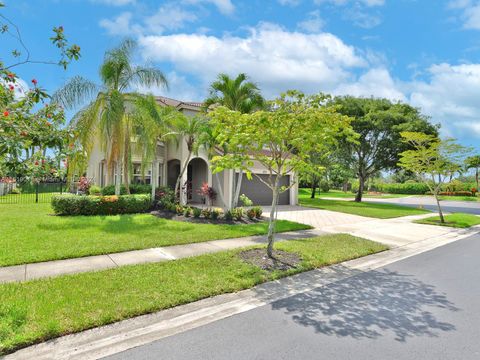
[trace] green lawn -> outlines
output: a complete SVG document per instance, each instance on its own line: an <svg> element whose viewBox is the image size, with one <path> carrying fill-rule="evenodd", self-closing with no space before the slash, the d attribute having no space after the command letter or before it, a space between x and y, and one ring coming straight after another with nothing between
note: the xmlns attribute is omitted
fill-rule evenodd
<svg viewBox="0 0 480 360"><path fill-rule="evenodd" d="M440 200L445 201L472 201L470 202L480 201L480 197L478 196L439 196Z"/></svg>
<svg viewBox="0 0 480 360"><path fill-rule="evenodd" d="M252 287L257 284L289 275L386 250L384 245L347 235L339 234L275 244L277 249L299 253L303 260L297 268L289 271L268 273L260 268L241 261L237 255L240 250L223 252L161 263L127 266L105 271L80 274L27 282L0 285L0 354L52 338L171 307L224 293L234 292Z"/></svg>
<svg viewBox="0 0 480 360"><path fill-rule="evenodd" d="M355 194L351 192L344 192L340 190L331 190L328 192L321 192L317 190L316 197L321 198L342 198L353 199L355 196ZM382 198L386 199L393 198L400 198L409 196L411 195L397 194L364 194L364 198ZM310 197L311 193L311 189L305 188L298 189L301 196L306 196Z"/></svg>
<svg viewBox="0 0 480 360"><path fill-rule="evenodd" d="M457 213L452 214L444 216L445 220L445 223L441 224L439 216L430 217L428 218L415 221L416 223L434 225L445 226L459 228L468 228L480 224L480 216L476 216L471 214Z"/></svg>
<svg viewBox="0 0 480 360"><path fill-rule="evenodd" d="M311 199L303 193L299 193L299 201L302 206L312 207L322 209L357 215L368 217L384 219L428 213L428 211L421 209L391 204L365 202L357 203L353 201L318 199Z"/></svg>
<svg viewBox="0 0 480 360"><path fill-rule="evenodd" d="M0 204L0 266L78 257L162 246L201 242L217 239L241 237L245 236L265 234L267 230L267 223L232 225L196 224L161 219L149 214L122 215L114 216L65 217L53 216L50 204L35 204L13 205ZM280 221L277 228L279 232L308 229L306 225L285 221Z"/></svg>

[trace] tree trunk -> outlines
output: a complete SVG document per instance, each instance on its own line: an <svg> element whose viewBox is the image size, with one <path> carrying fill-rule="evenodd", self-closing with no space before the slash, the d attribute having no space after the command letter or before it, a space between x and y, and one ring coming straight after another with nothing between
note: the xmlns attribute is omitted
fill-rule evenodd
<svg viewBox="0 0 480 360"><path fill-rule="evenodd" d="M440 203L440 200L438 198L438 192L435 192L435 197L437 204L440 220L440 221L443 225L445 222L444 216L442 210Z"/></svg>
<svg viewBox="0 0 480 360"><path fill-rule="evenodd" d="M311 197L309 198L314 199L315 199L316 189L318 186L318 180L314 177L311 184Z"/></svg>
<svg viewBox="0 0 480 360"><path fill-rule="evenodd" d="M129 144L126 142L129 141L129 136L128 138L125 142L125 145L123 157L123 178L124 178L123 182L125 186L126 190L126 194L130 194L129 183L130 185L130 180L129 176L130 172L129 149Z"/></svg>
<svg viewBox="0 0 480 360"><path fill-rule="evenodd" d="M120 159L118 159L115 165L116 170L115 181L115 195L119 196L121 192L121 163Z"/></svg>
<svg viewBox="0 0 480 360"><path fill-rule="evenodd" d="M362 200L365 184L365 180L366 180L363 175L360 175L359 178L359 187L355 198L355 202L361 202Z"/></svg>
<svg viewBox="0 0 480 360"><path fill-rule="evenodd" d="M278 176L275 181L275 185L272 191L272 202L269 221L268 233L267 238L268 242L267 249L267 256L273 259L273 253L274 237L276 221L277 213L277 207L279 195L278 182Z"/></svg>
<svg viewBox="0 0 480 360"><path fill-rule="evenodd" d="M185 172L185 171L188 167L189 161L190 163L190 158L192 153L193 152L189 151L187 158L182 168L176 183L175 188L175 195L176 197L178 192L179 196L179 201L181 200L181 196L179 192L180 189L181 181Z"/></svg>
<svg viewBox="0 0 480 360"><path fill-rule="evenodd" d="M238 179L237 179L235 192L232 201L232 208L236 208L238 206L238 202L240 194L241 187L243 176L243 170L241 170L238 175ZM236 175L234 170L234 176Z"/></svg>
<svg viewBox="0 0 480 360"><path fill-rule="evenodd" d="M220 197L220 199L222 203L222 207L224 211L224 213L227 209L227 205L225 202L223 190L223 184L220 183L219 175L220 174L216 173L214 174L217 181L218 187L218 193Z"/></svg>
<svg viewBox="0 0 480 360"><path fill-rule="evenodd" d="M476 174L475 178L476 178L477 191L479 191L480 190L479 185L479 168L476 169Z"/></svg>

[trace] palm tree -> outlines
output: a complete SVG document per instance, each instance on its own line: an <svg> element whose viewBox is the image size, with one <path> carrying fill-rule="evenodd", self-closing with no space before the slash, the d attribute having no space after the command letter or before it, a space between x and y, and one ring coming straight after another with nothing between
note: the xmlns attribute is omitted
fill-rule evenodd
<svg viewBox="0 0 480 360"><path fill-rule="evenodd" d="M480 155L474 155L476 156L472 156L466 159L466 166L467 170L471 169L475 169L475 176L477 192L479 189L479 182L480 162Z"/></svg>
<svg viewBox="0 0 480 360"><path fill-rule="evenodd" d="M139 148L150 150L155 149L157 139L164 127L160 116L152 116L154 112L152 107L156 106L154 99L138 93L134 89L140 86L161 86L168 87L168 83L163 73L157 68L134 65L132 60L133 52L137 44L132 40L125 40L118 47L106 52L104 60L100 67L101 84L97 84L78 76L72 79L54 94L53 99L68 109L72 109L89 101L88 105L79 111L72 120L78 135L78 141L88 155L96 140L100 135L102 147L107 156L107 167L110 173L115 165L115 193L120 194L121 173L123 168L124 182L128 191L130 172L131 142L132 138L136 139Z"/></svg>
<svg viewBox="0 0 480 360"><path fill-rule="evenodd" d="M212 106L220 105L241 113L249 113L264 108L266 103L257 85L249 80L247 74L241 73L234 79L223 73L221 73L214 82L210 85L209 96L204 102L205 111ZM234 182L233 187L235 190L231 206L233 208L237 207L243 177L243 173L241 170L237 180L234 176Z"/></svg>
<svg viewBox="0 0 480 360"><path fill-rule="evenodd" d="M191 158L194 153L197 152L200 145L200 140L202 137L202 133L205 131L206 119L201 116L192 117L183 115L177 117L174 123L175 133L179 138L184 140L188 151L187 157L181 168L181 170L177 179L175 187L175 194L178 194L181 186L181 180L187 168Z"/></svg>
<svg viewBox="0 0 480 360"><path fill-rule="evenodd" d="M210 85L209 92L209 96L204 102L205 109L207 109L213 105L223 105L231 110L238 111L242 113L249 113L262 108L265 106L265 101L261 94L257 85L249 80L248 76L243 73L240 74L234 79L223 73L218 75L217 80Z"/></svg>

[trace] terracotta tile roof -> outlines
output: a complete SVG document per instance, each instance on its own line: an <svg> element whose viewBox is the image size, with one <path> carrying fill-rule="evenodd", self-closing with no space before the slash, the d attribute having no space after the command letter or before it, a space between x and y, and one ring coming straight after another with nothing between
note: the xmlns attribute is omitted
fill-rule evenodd
<svg viewBox="0 0 480 360"><path fill-rule="evenodd" d="M157 102L161 105L174 107L178 109L188 109L192 110L199 111L203 105L203 103L199 102L194 102L182 101L162 96L157 96L156 98Z"/></svg>

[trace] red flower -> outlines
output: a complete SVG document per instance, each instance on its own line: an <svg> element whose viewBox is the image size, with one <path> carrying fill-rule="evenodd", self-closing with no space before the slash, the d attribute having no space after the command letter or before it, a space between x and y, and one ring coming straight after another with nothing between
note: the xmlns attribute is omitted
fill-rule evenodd
<svg viewBox="0 0 480 360"><path fill-rule="evenodd" d="M9 89L12 91L14 91L14 86L13 85L9 85Z"/></svg>
<svg viewBox="0 0 480 360"><path fill-rule="evenodd" d="M47 114L47 118L52 118L52 114Z"/></svg>
<svg viewBox="0 0 480 360"><path fill-rule="evenodd" d="M35 161L35 166L38 166L39 164L39 162L37 161Z"/></svg>
<svg viewBox="0 0 480 360"><path fill-rule="evenodd" d="M36 79L32 79L31 81L34 85L38 85L36 84L38 83Z"/></svg>
<svg viewBox="0 0 480 360"><path fill-rule="evenodd" d="M9 73L7 76L12 79L15 77L13 73Z"/></svg>
<svg viewBox="0 0 480 360"><path fill-rule="evenodd" d="M5 116L3 117L8 117L9 116L9 112L8 111L4 111L3 115Z"/></svg>

